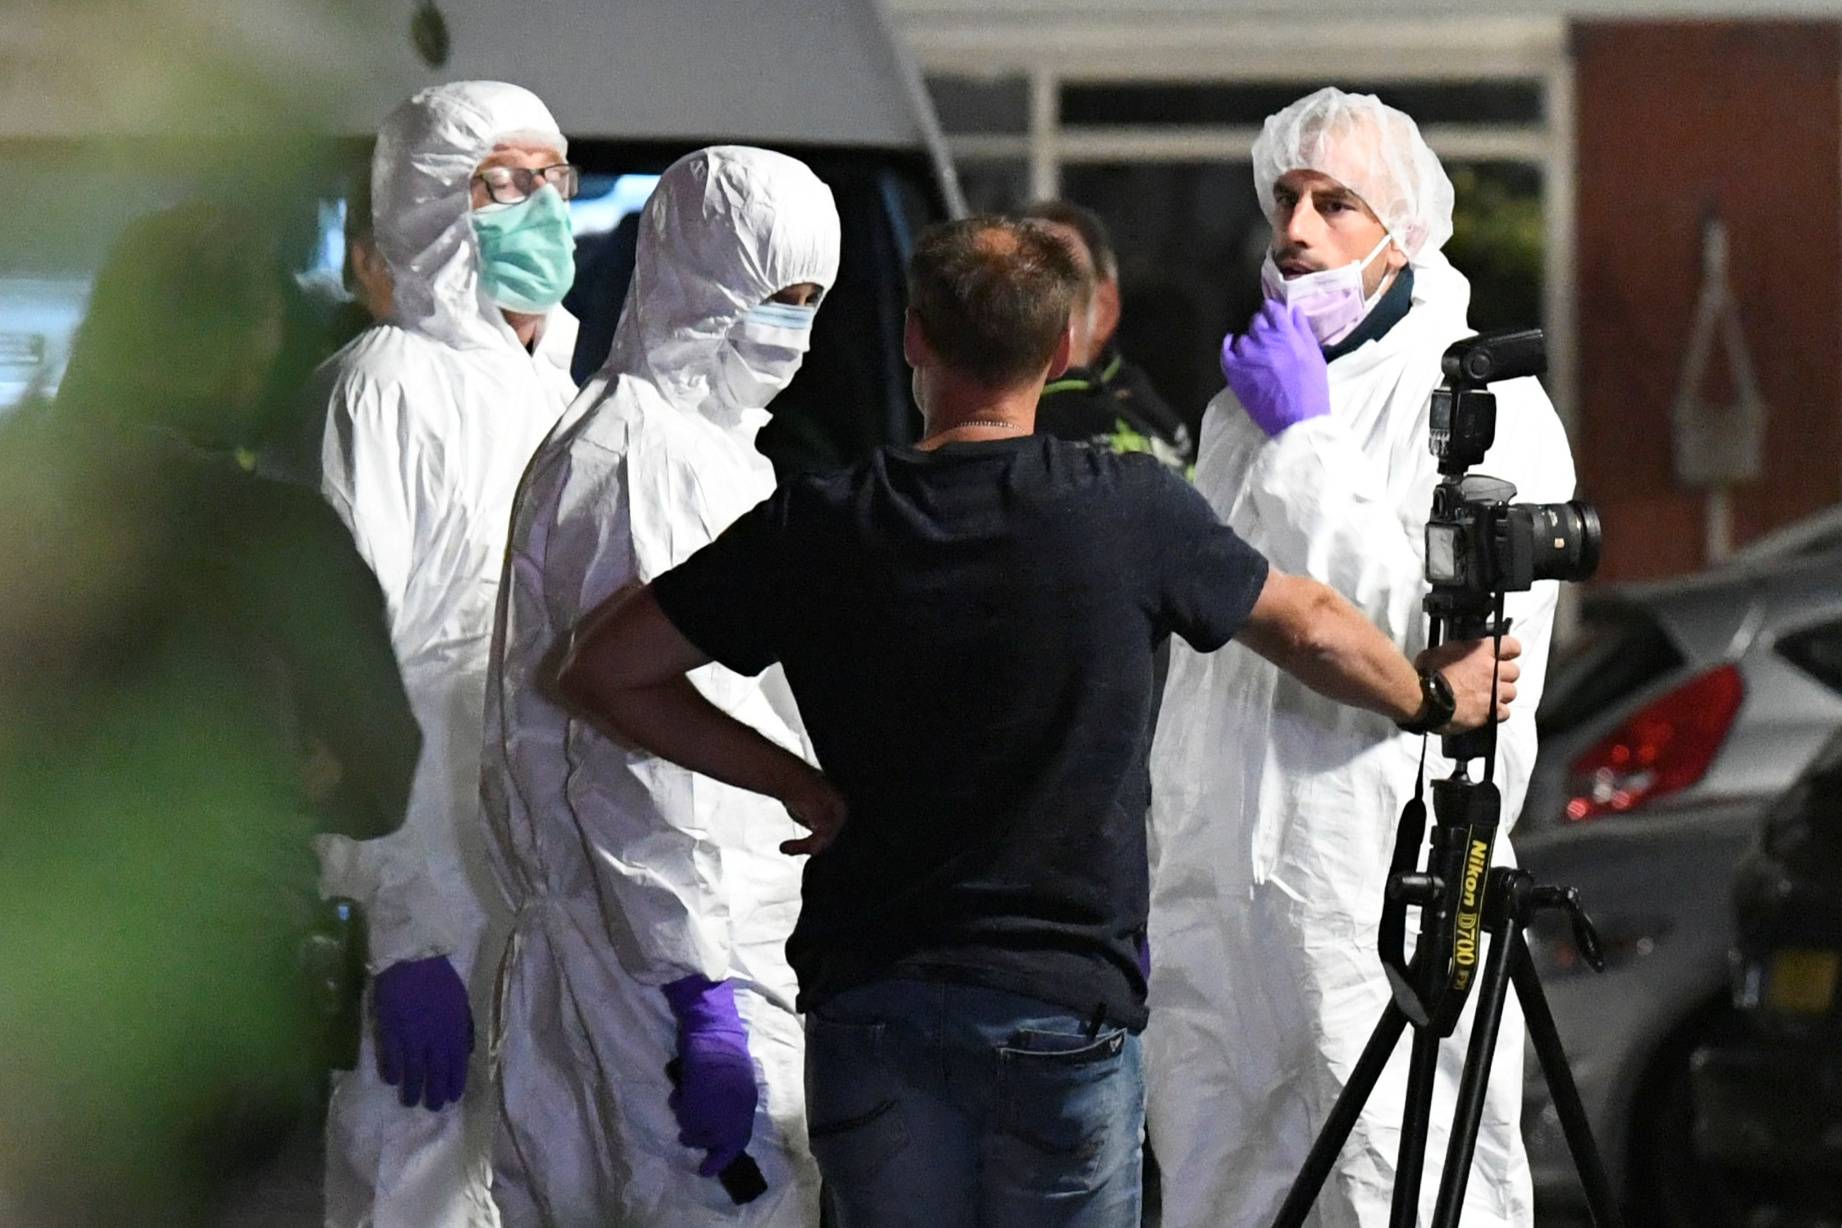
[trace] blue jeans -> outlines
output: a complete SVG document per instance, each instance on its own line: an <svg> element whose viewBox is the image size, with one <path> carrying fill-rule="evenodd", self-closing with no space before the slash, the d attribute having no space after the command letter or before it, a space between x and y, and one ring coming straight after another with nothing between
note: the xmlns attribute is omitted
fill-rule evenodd
<svg viewBox="0 0 1842 1228"><path fill-rule="evenodd" d="M1141 1148L1144 1090L1138 1037L1111 1025L1098 1028L1066 1008L1007 992L945 982L885 980L846 991L806 1014L806 1092L811 1145L823 1176L826 1205L837 1228L1139 1228L1141 1206Z"/></svg>

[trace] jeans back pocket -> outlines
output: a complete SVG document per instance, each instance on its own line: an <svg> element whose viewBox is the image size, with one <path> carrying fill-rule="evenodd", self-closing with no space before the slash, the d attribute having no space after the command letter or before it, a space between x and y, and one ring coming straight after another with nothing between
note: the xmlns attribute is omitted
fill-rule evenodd
<svg viewBox="0 0 1842 1228"><path fill-rule="evenodd" d="M1126 1029L1104 1029L1092 1035L1020 1030L998 1052L999 1129L993 1140L997 1159L1012 1170L1012 1179L1047 1193L1072 1193L1087 1189L1101 1172L1111 1171L1116 1150L1138 1146L1140 1084L1136 1078L1136 1050Z"/></svg>
<svg viewBox="0 0 1842 1228"><path fill-rule="evenodd" d="M884 1023L839 1023L810 1012L806 1018L806 1081L808 1132L812 1151L827 1179L853 1181L876 1174L908 1143L899 1096L899 1085L882 1054Z"/></svg>

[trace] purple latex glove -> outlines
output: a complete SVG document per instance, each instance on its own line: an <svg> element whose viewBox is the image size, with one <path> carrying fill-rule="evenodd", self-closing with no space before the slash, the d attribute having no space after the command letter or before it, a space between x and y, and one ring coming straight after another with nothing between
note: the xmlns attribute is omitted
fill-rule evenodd
<svg viewBox="0 0 1842 1228"><path fill-rule="evenodd" d="M445 955L394 963L374 977L372 991L378 1070L384 1082L400 1087L400 1102L408 1108L420 1102L432 1111L459 1100L466 1086L468 1061L474 1046L474 1029L466 987Z"/></svg>
<svg viewBox="0 0 1842 1228"><path fill-rule="evenodd" d="M748 1033L736 1009L733 987L727 982L711 982L695 974L662 987L678 1025L678 1055L682 1065L681 1082L668 1101L680 1125L680 1143L707 1152L698 1172L705 1177L715 1176L745 1151L752 1135L759 1095L754 1066L747 1047Z"/></svg>
<svg viewBox="0 0 1842 1228"><path fill-rule="evenodd" d="M1245 334L1227 336L1221 349L1221 366L1228 384L1254 423L1271 439L1296 423L1330 412L1327 366L1321 349L1302 310L1269 300L1262 306Z"/></svg>
<svg viewBox="0 0 1842 1228"><path fill-rule="evenodd" d="M1148 933L1142 931L1136 939L1136 949L1137 963L1143 977L1148 981L1151 968L1151 958L1148 937Z"/></svg>

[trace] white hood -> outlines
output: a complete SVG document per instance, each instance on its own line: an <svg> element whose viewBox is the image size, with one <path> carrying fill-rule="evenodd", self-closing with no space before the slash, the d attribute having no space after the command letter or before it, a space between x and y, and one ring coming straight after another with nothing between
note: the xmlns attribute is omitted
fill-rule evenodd
<svg viewBox="0 0 1842 1228"><path fill-rule="evenodd" d="M394 322L458 348L519 346L498 308L480 292L477 241L469 224L471 176L497 143L512 139L538 140L566 153L566 142L544 102L523 87L495 81L461 81L422 89L393 111L380 129L372 164L373 218L377 241L394 277Z"/></svg>
<svg viewBox="0 0 1842 1228"><path fill-rule="evenodd" d="M1412 297L1414 309L1438 317L1442 326L1459 329L1461 337L1473 331L1466 322L1471 291L1468 280L1451 264L1441 250L1427 248L1411 260L1414 273L1414 288Z"/></svg>
<svg viewBox="0 0 1842 1228"><path fill-rule="evenodd" d="M806 166L792 157L752 147L718 146L687 154L665 172L643 212L635 270L601 382L612 387L620 375L652 384L667 401L728 426L759 406L729 405L721 395L718 375L722 344L746 311L785 287L807 281L830 288L838 271L840 222L830 189Z"/></svg>
<svg viewBox="0 0 1842 1228"><path fill-rule="evenodd" d="M1413 259L1442 248L1453 232L1454 186L1412 118L1369 94L1351 94L1326 86L1268 117L1251 151L1256 192L1266 217L1275 218L1274 186L1282 175L1293 170L1312 170L1330 177L1361 196L1404 253Z"/></svg>

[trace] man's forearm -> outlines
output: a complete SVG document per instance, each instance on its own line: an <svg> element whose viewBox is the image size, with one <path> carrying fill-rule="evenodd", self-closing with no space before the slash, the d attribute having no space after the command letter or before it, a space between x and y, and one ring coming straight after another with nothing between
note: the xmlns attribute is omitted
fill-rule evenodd
<svg viewBox="0 0 1842 1228"><path fill-rule="evenodd" d="M678 632L660 608L650 586L615 593L587 616L560 664L555 681L560 696L570 707L590 717L618 740L718 780L784 801L815 773L809 765L709 702L686 676L710 660Z"/></svg>
<svg viewBox="0 0 1842 1228"><path fill-rule="evenodd" d="M622 741L716 780L789 803L818 775L811 765L714 705L683 675L653 686L609 690L592 696L570 695L593 713Z"/></svg>
<svg viewBox="0 0 1842 1228"><path fill-rule="evenodd" d="M1418 672L1400 651L1346 599L1328 587L1308 579L1274 574L1262 594L1253 616L1239 638L1248 646L1325 697L1403 721L1413 718L1422 707Z"/></svg>
<svg viewBox="0 0 1842 1228"><path fill-rule="evenodd" d="M1398 722L1412 719L1421 709L1422 697L1418 673L1403 652L1341 595L1325 587L1325 599L1313 634L1301 644L1288 671L1313 689L1336 701L1375 712Z"/></svg>
<svg viewBox="0 0 1842 1228"><path fill-rule="evenodd" d="M1522 648L1514 638L1445 644L1421 654L1417 668L1347 600L1324 584L1273 570L1237 639L1322 694L1342 703L1380 713L1401 724L1422 717L1421 669L1438 671L1449 688L1453 707L1441 733L1457 732L1506 718L1521 668L1514 662Z"/></svg>
<svg viewBox="0 0 1842 1228"><path fill-rule="evenodd" d="M810 834L779 845L788 854L818 853L827 848L847 819L847 807L841 794L815 767L708 702L686 675L712 659L690 642L665 615L650 585L607 601L591 615L560 664L555 681L562 700L603 727L621 741L725 783L777 799Z"/></svg>

